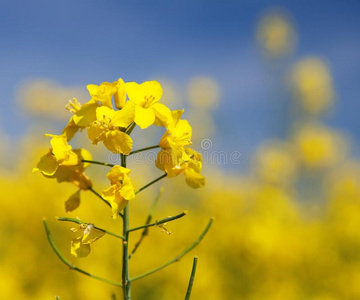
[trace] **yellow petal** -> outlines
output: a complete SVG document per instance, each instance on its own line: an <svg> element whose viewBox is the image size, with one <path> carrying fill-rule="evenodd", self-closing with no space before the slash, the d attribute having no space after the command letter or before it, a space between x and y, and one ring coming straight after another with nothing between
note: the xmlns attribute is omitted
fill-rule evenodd
<svg viewBox="0 0 360 300"><path fill-rule="evenodd" d="M135 112L135 104L129 101L128 101L124 107L119 111L116 111L111 121L111 125L117 127L121 127L125 128L129 126L134 120Z"/></svg>
<svg viewBox="0 0 360 300"><path fill-rule="evenodd" d="M177 166L177 159L174 153L171 149L162 149L158 154L157 156L156 163L155 162L157 168L164 171L168 174L168 177L174 177L178 175L183 169L179 169Z"/></svg>
<svg viewBox="0 0 360 300"><path fill-rule="evenodd" d="M92 156L91 153L87 150L83 148L79 149L74 149L73 151L79 158L79 160L92 160ZM91 165L90 163L82 163L82 169L84 169Z"/></svg>
<svg viewBox="0 0 360 300"><path fill-rule="evenodd" d="M109 107L107 108L112 108L111 100L112 96L116 93L117 89L117 82L111 83L107 82L103 82L99 86L92 84L88 85L87 88L91 96L95 101L99 101L104 106Z"/></svg>
<svg viewBox="0 0 360 300"><path fill-rule="evenodd" d="M126 93L125 84L124 82L120 77L117 82L117 91L114 95L114 100L116 108L121 109L125 106L126 98Z"/></svg>
<svg viewBox="0 0 360 300"><path fill-rule="evenodd" d="M138 105L145 107L149 107L161 99L162 93L163 93L161 85L156 81L148 81L141 84L138 84L134 82L125 83L125 88L128 95L129 99Z"/></svg>
<svg viewBox="0 0 360 300"><path fill-rule="evenodd" d="M135 190L129 177L127 174L124 174L123 183L120 189L120 195L126 200L130 200L134 198L135 198Z"/></svg>
<svg viewBox="0 0 360 300"><path fill-rule="evenodd" d="M80 127L85 127L92 123L92 122L96 120L96 109L100 106L95 102L90 100L90 101L82 105L79 111L76 112L73 116L73 120L76 125Z"/></svg>
<svg viewBox="0 0 360 300"><path fill-rule="evenodd" d="M90 124L90 125L87 129L88 136L92 143L96 145L98 142L103 140L104 139L106 130L105 129L99 121L94 121L94 122Z"/></svg>
<svg viewBox="0 0 360 300"><path fill-rule="evenodd" d="M82 258L87 257L91 251L90 244L83 244L81 241L82 237L78 237L80 238L73 239L71 242L71 254L75 256L75 257Z"/></svg>
<svg viewBox="0 0 360 300"><path fill-rule="evenodd" d="M52 175L55 173L58 167L58 163L55 157L52 153L47 153L46 155L42 156L36 168L33 169L33 172L39 171L43 173L45 175L51 176Z"/></svg>
<svg viewBox="0 0 360 300"><path fill-rule="evenodd" d="M94 242L106 234L104 231L101 231L93 227L93 225L89 224L88 224L84 230L84 234L82 238L82 243L87 244L93 243Z"/></svg>
<svg viewBox="0 0 360 300"><path fill-rule="evenodd" d="M159 103L156 103L152 105L150 109L154 110L155 116L156 117L155 124L156 125L164 127L168 127L169 124L172 123L172 115L171 111L168 107L163 104Z"/></svg>
<svg viewBox="0 0 360 300"><path fill-rule="evenodd" d="M107 132L106 133L103 142L104 144L107 148L108 149L114 153L121 153L127 155L131 152L133 143L133 141L130 136L123 132L116 130L112 130Z"/></svg>
<svg viewBox="0 0 360 300"><path fill-rule="evenodd" d="M67 140L65 135L53 135L47 134L45 135L52 138L50 142L52 146L52 152L57 160L58 162L64 160L68 159L69 154L72 148L69 144L68 146Z"/></svg>
<svg viewBox="0 0 360 300"><path fill-rule="evenodd" d="M68 158L60 163L63 166L75 166L80 164L81 162L81 160L75 152L71 151L70 150Z"/></svg>
<svg viewBox="0 0 360 300"><path fill-rule="evenodd" d="M72 183L79 188L83 190L87 190L92 187L92 183L90 178L82 172L82 168L80 164L79 166L59 166L55 173L49 178L56 178L59 183L64 182L70 182Z"/></svg>
<svg viewBox="0 0 360 300"><path fill-rule="evenodd" d="M69 198L65 203L65 211L67 212L72 211L79 207L80 203L80 190L77 191L69 197Z"/></svg>
<svg viewBox="0 0 360 300"><path fill-rule="evenodd" d="M131 171L130 169L117 165L113 166L106 176L110 180L111 184L115 184L123 180L125 174L129 174Z"/></svg>
<svg viewBox="0 0 360 300"><path fill-rule="evenodd" d="M136 105L135 108L135 116L134 120L137 125L142 129L144 129L150 126L151 125L155 122L155 114L153 110L149 109L145 109L142 107L138 105Z"/></svg>
<svg viewBox="0 0 360 300"><path fill-rule="evenodd" d="M196 172L192 169L188 168L186 168L184 172L185 178L188 185L193 188L199 188L204 186L206 182L206 181L205 177L200 174Z"/></svg>
<svg viewBox="0 0 360 300"><path fill-rule="evenodd" d="M73 116L72 116L69 121L65 128L63 129L62 134L64 134L65 135L68 142L71 140L79 129L79 126L78 126L74 123Z"/></svg>
<svg viewBox="0 0 360 300"><path fill-rule="evenodd" d="M117 218L118 212L122 210L126 205L128 201L125 200L120 194L116 185L112 185L111 187L103 191L102 194L103 198L108 201L111 206L112 210L112 218L115 219Z"/></svg>

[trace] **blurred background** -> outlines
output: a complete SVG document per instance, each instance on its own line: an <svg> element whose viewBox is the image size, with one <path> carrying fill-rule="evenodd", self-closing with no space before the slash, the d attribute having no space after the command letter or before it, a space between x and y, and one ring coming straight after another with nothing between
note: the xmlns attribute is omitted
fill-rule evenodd
<svg viewBox="0 0 360 300"><path fill-rule="evenodd" d="M131 260L131 275L142 273L174 257L196 239L212 215L217 220L203 242L185 258L166 269L133 284L133 299L184 299L194 254L199 255L198 269L193 290L193 299L360 299L360 163L359 156L360 122L358 117L360 89L360 3L354 0L344 1L170 1L161 0L147 1L15 1L0 2L0 60L1 64L0 93L0 181L2 196L0 215L0 299L54 299L57 294L63 299L111 299L111 293L121 294L118 289L71 271L59 261L48 244L41 220L46 216L56 244L70 261L89 272L117 281L121 280L121 243L108 235L93 244L91 254L86 259L76 259L70 256L71 224L58 223L53 216L79 217L85 221L121 234L121 220L111 220L109 209L88 192L81 192L81 207L65 214L64 203L77 189L69 183L60 184L30 171L50 146L43 133L59 134L71 116L64 106L75 96L82 104L90 99L85 85L116 81L120 77L127 81L158 80L164 88L163 102L173 109L185 109L184 117L193 125L193 147L204 155L203 173L208 178L206 187L199 190L188 189L182 174L177 178L164 180L141 193L131 204L131 228L145 223L149 209L161 186L165 189L153 219L159 219L188 210L190 215L166 225L171 236L154 227ZM157 153L129 161L135 186L140 187L162 174L152 163ZM102 145L92 146L84 131L71 142L73 147L85 147L99 161L115 161ZM160 127L145 131L134 130L135 149L156 144L163 132ZM94 189L101 191L109 185L105 177L108 168L92 166L85 172L92 178ZM132 236L131 247L138 241L139 233Z"/></svg>

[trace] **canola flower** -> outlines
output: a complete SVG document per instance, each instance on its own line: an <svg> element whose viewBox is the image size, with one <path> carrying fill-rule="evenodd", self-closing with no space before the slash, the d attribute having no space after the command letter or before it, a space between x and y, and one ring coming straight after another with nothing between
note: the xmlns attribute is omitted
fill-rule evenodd
<svg viewBox="0 0 360 300"><path fill-rule="evenodd" d="M46 134L50 139L51 147L47 154L43 155L33 172L39 172L47 178L55 178L60 182L69 182L74 184L79 190L72 194L65 203L65 211L72 211L80 206L80 190L92 192L111 208L111 215L114 220L120 215L123 222L123 235L121 236L99 228L92 224L69 218L59 218L59 220L78 223L79 227L71 230L82 234L71 241L71 255L80 258L88 257L92 248L89 246L107 233L123 240L122 256L123 260L122 273L122 283L116 283L89 273L72 265L64 257L54 244L45 219L44 224L49 241L53 249L61 260L72 269L102 281L122 287L124 299L131 299L130 283L149 275L177 261L197 245L206 234L212 223L212 219L198 239L189 247L174 259L155 269L140 275L131 278L129 274L129 259L135 252L142 240L137 243L135 248L129 256L129 233L135 231L157 225L161 230L171 234L164 226L169 222L185 216L187 212L152 223L134 228L129 228L129 201L136 201L136 195L153 184L166 177L174 177L181 173L185 175L186 183L192 188L204 187L206 180L201 174L202 164L202 155L189 147L191 144L192 128L187 120L180 119L184 110L171 111L166 105L160 103L162 95L162 88L160 83L156 81L149 81L139 84L135 82L127 82L120 79L111 83L105 81L99 85L91 84L87 86L91 99L83 105L75 98L65 106L72 114L67 124L59 135ZM131 154L161 147L155 166L166 173L146 185L136 190L130 177L131 169L127 168L126 159ZM79 131L85 131L92 144L97 145L100 141L112 153L120 155L121 159L121 166L92 160L91 154L85 149L73 149L69 143ZM165 128L165 133L157 145L133 151L133 139L129 136L136 125L143 129L153 125ZM101 194L95 191L90 178L83 171L92 164L101 165L111 168L107 175L111 186L103 190ZM194 280L197 258L194 262L190 283ZM188 288L186 299L190 297L192 282Z"/></svg>

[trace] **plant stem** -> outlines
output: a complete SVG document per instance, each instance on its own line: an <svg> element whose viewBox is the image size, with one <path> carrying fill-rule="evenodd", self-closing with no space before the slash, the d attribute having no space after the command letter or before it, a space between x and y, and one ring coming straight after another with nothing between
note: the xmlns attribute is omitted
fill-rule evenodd
<svg viewBox="0 0 360 300"><path fill-rule="evenodd" d="M123 290L124 300L130 300L131 298L131 289L129 277L129 260L128 256L129 240L129 203L125 206L123 216L123 234L124 238L123 245L123 251L122 255L123 257L122 276ZM121 154L121 166L126 168L126 156Z"/></svg>
<svg viewBox="0 0 360 300"><path fill-rule="evenodd" d="M62 221L66 221L73 222L79 224L83 224L87 225L90 224L94 226L92 227L107 234L121 239L124 240L124 237L120 235L113 233L102 228L100 228L91 223L84 222L78 219L74 218L61 217L57 217L57 220Z"/></svg>
<svg viewBox="0 0 360 300"><path fill-rule="evenodd" d="M48 240L53 250L62 262L66 265L72 270L74 270L90 277L98 280L115 286L122 287L122 283L113 282L109 280L100 277L92 274L77 267L68 261L57 248L52 239L50 231L45 218L44 217L43 222Z"/></svg>
<svg viewBox="0 0 360 300"><path fill-rule="evenodd" d="M136 124L134 121L130 126L129 124L129 126L125 132L126 134L130 135L134 128L135 128Z"/></svg>
<svg viewBox="0 0 360 300"><path fill-rule="evenodd" d="M158 181L166 177L167 175L166 173L161 176L157 178L151 182L147 184L141 188L139 190L134 193L137 194L143 190L147 188Z"/></svg>
<svg viewBox="0 0 360 300"><path fill-rule="evenodd" d="M147 224L134 228L128 230L127 232L130 232L145 228L151 227L153 226L157 226L165 223L168 222L178 219L188 214L188 212L186 211L183 212L175 216L165 218L159 221L154 222L156 223Z"/></svg>
<svg viewBox="0 0 360 300"><path fill-rule="evenodd" d="M135 154L138 153L149 150L159 148L161 147L159 145L155 145L153 146L147 147L133 151L128 154L129 155Z"/></svg>
<svg viewBox="0 0 360 300"><path fill-rule="evenodd" d="M210 228L215 218L211 218L208 224L205 229L194 243L187 248L175 258L162 265L161 266L142 274L134 277L130 279L131 282L142 278L152 274L164 268L173 263L180 261L180 259L198 245L205 236Z"/></svg>
<svg viewBox="0 0 360 300"><path fill-rule="evenodd" d="M146 221L145 224L145 225L150 224L151 221L157 205L159 201L164 190L164 188L162 187L159 192L153 203ZM134 255L140 245L142 241L148 233L148 227L145 227L143 231L139 240L135 245L133 250L132 251L129 256L129 260Z"/></svg>
<svg viewBox="0 0 360 300"><path fill-rule="evenodd" d="M89 160L85 160L83 159L80 161L83 162L88 163L101 165L110 167L114 167L116 165L112 164L111 164L103 162Z"/></svg>
<svg viewBox="0 0 360 300"><path fill-rule="evenodd" d="M187 292L185 298L185 300L190 300L190 297L193 284L195 276L197 264L198 258L196 255L193 260L193 265L191 274L188 286Z"/></svg>

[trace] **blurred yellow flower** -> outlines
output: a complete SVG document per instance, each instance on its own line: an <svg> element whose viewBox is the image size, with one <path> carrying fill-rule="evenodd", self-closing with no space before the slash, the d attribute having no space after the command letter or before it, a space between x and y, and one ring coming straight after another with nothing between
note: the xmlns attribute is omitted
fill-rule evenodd
<svg viewBox="0 0 360 300"><path fill-rule="evenodd" d="M109 202L112 208L112 216L115 220L119 211L123 210L129 200L135 198L135 190L130 179L128 175L132 170L119 166L114 166L107 175L107 177L110 181L111 185L108 189L104 190L102 193L103 198Z"/></svg>
<svg viewBox="0 0 360 300"><path fill-rule="evenodd" d="M304 110L309 113L316 114L320 113L329 108L333 103L335 96L331 75L328 66L320 59L316 57L309 57L302 60L293 66L291 74L291 83L294 95L300 102Z"/></svg>
<svg viewBox="0 0 360 300"><path fill-rule="evenodd" d="M316 168L329 167L342 160L346 153L347 148L345 138L338 133L321 125L313 124L307 124L299 129L295 135L294 140L295 146L299 157L306 167L311 168Z"/></svg>
<svg viewBox="0 0 360 300"><path fill-rule="evenodd" d="M20 86L16 96L16 101L19 108L23 110L29 115L39 118L55 120L66 120L68 116L67 112L63 109L64 101L71 99L75 96L79 99L85 99L87 96L86 90L85 92L82 87L70 87L64 86L59 83L58 82L46 79L36 79L34 80L30 80L25 82Z"/></svg>
<svg viewBox="0 0 360 300"><path fill-rule="evenodd" d="M171 113L170 109L163 104L157 102L161 99L163 93L161 85L156 81L148 81L141 84L134 82L125 83L125 89L130 101L126 103L125 107L128 105L134 108L134 121L140 128L144 129L152 125L156 120L162 124L167 124L171 119Z"/></svg>
<svg viewBox="0 0 360 300"><path fill-rule="evenodd" d="M278 141L271 141L264 144L258 151L255 157L255 172L260 178L266 182L274 184L286 184L291 183L294 179L297 168L297 157L294 153L294 149L288 144L284 142Z"/></svg>
<svg viewBox="0 0 360 300"><path fill-rule="evenodd" d="M91 250L90 244L94 242L103 236L104 236L105 232L102 231L97 229L91 224L82 224L77 228L72 228L72 231L75 232L79 231L83 234L80 236L76 238L71 241L71 254L79 258L83 258L88 256Z"/></svg>
<svg viewBox="0 0 360 300"><path fill-rule="evenodd" d="M257 38L259 43L268 55L272 57L281 57L292 53L297 40L296 33L291 24L288 16L281 12L272 12L265 15L261 20L259 24L257 34Z"/></svg>
<svg viewBox="0 0 360 300"><path fill-rule="evenodd" d="M208 110L217 108L219 104L220 92L220 87L217 81L208 77L202 76L192 78L187 87L188 100L193 107L199 108L203 110L206 109Z"/></svg>

